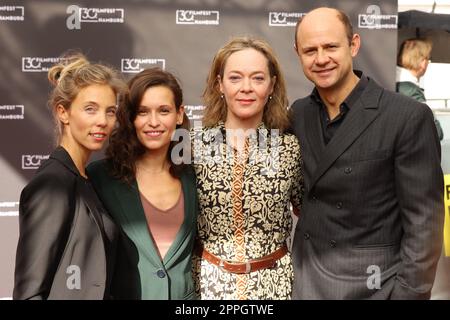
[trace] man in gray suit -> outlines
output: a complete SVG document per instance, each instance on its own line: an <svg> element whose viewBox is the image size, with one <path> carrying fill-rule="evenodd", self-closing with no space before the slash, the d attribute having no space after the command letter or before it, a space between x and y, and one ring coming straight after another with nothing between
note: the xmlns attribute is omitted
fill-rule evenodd
<svg viewBox="0 0 450 320"><path fill-rule="evenodd" d="M353 70L353 58L357 55L360 45L360 35L354 34L348 17L343 12L329 8L319 8L310 12L299 21L296 30L296 48L305 76L316 85L312 94L292 104L294 132L300 141L303 154L304 176L304 202L296 228L292 252L295 276L293 299L429 299L442 244L444 212L443 199L443 177L440 165L440 146L431 110L427 106L405 96L385 90L361 72Z"/></svg>

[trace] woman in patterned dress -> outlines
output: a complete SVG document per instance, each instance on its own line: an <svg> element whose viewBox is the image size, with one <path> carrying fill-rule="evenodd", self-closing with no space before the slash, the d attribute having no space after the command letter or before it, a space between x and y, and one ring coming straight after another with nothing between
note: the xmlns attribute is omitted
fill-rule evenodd
<svg viewBox="0 0 450 320"><path fill-rule="evenodd" d="M290 299L292 290L293 271L290 253L287 249L292 227L291 202L295 213L300 206L302 181L300 148L296 136L286 133L289 124L285 83L278 61L268 43L262 40L244 37L233 39L218 51L213 61L207 81L204 97L206 107L203 120L203 127L196 127L192 132L194 159L200 208L198 223L198 240L194 257L194 276L197 294L203 299Z"/></svg>

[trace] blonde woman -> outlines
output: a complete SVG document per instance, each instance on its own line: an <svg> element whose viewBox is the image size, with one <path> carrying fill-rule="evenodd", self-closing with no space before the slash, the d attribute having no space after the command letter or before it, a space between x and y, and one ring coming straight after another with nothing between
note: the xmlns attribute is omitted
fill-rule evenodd
<svg viewBox="0 0 450 320"><path fill-rule="evenodd" d="M423 90L420 86L419 80L426 73L430 60L432 48L432 43L429 39L413 38L405 41L401 44L397 59L396 76L396 91L412 98L422 103L426 103L426 98ZM443 140L444 135L443 130L438 120L434 118L435 123L439 138L439 140Z"/></svg>
<svg viewBox="0 0 450 320"><path fill-rule="evenodd" d="M116 120L117 100L125 85L115 71L108 67L98 64L91 64L82 54L64 58L63 63L56 65L49 70L48 77L54 87L49 102L55 119L57 131L57 147L22 192L20 200L19 221L20 235L17 250L13 299L112 299L111 289L112 275L114 270L116 249L119 230L108 215L96 195L86 174L85 167L92 152L101 149L111 132Z"/></svg>
<svg viewBox="0 0 450 320"><path fill-rule="evenodd" d="M197 292L202 299L290 299L292 290L293 270L287 243L290 236L292 221L290 207L299 208L301 200L300 189L302 185L301 160L299 144L295 136L285 133L288 126L287 100L284 79L274 53L266 41L244 37L239 37L233 39L220 49L215 56L210 70L204 95L205 102L204 127L193 131L194 159L200 208L198 223L198 241L194 263L194 270Z"/></svg>

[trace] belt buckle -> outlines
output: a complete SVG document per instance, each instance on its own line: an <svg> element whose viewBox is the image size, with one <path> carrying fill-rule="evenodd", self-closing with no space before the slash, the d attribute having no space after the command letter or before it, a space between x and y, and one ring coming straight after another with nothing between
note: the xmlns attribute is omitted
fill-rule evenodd
<svg viewBox="0 0 450 320"><path fill-rule="evenodd" d="M246 269L245 274L249 274L251 271L251 265L250 261L247 260L246 263Z"/></svg>
<svg viewBox="0 0 450 320"><path fill-rule="evenodd" d="M218 267L219 267L220 270L224 272L230 272L224 268L224 259L220 258ZM247 274L251 273L251 262L249 261L245 261L246 269L244 273Z"/></svg>

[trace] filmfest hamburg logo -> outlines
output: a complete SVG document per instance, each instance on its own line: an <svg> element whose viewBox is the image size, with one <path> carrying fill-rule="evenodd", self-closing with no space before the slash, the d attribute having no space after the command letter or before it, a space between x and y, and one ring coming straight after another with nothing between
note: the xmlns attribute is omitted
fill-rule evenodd
<svg viewBox="0 0 450 320"><path fill-rule="evenodd" d="M22 155L22 169L26 170L29 169L38 169L42 163L43 160L47 160L49 157L49 155Z"/></svg>
<svg viewBox="0 0 450 320"><path fill-rule="evenodd" d="M53 57L22 57L22 72L48 72L49 69L55 64L59 62L65 58Z"/></svg>
<svg viewBox="0 0 450 320"><path fill-rule="evenodd" d="M358 28L375 29L397 29L398 21L398 15L381 15L381 8L377 5L371 5L367 7L366 14L358 14Z"/></svg>
<svg viewBox="0 0 450 320"><path fill-rule="evenodd" d="M143 69L154 67L158 67L164 70L165 68L165 63L166 63L165 59L155 59L147 58L143 59L139 58L122 58L121 61L121 71L124 73L140 73L138 72L145 70Z"/></svg>
<svg viewBox="0 0 450 320"><path fill-rule="evenodd" d="M276 26L287 27L296 26L298 19L305 15L305 13L291 12L269 12L269 26Z"/></svg>
<svg viewBox="0 0 450 320"><path fill-rule="evenodd" d="M176 10L176 24L200 25L219 25L219 11L215 10L214 11L206 10L195 11L193 10Z"/></svg>
<svg viewBox="0 0 450 320"><path fill-rule="evenodd" d="M3 216L3 217L14 216L18 216L18 212L19 202L17 201L0 201L0 217Z"/></svg>
<svg viewBox="0 0 450 320"><path fill-rule="evenodd" d="M80 7L76 5L70 5L65 12L69 15L66 21L66 25L69 30L77 29L81 29L81 23L124 23L124 8L98 8Z"/></svg>
<svg viewBox="0 0 450 320"><path fill-rule="evenodd" d="M0 120L23 120L24 118L24 105L0 105Z"/></svg>
<svg viewBox="0 0 450 320"><path fill-rule="evenodd" d="M201 120L203 117L203 112L205 108L205 106L201 105L185 105L185 112L188 118L193 121L194 120Z"/></svg>
<svg viewBox="0 0 450 320"><path fill-rule="evenodd" d="M0 6L0 21L24 21L24 6Z"/></svg>

